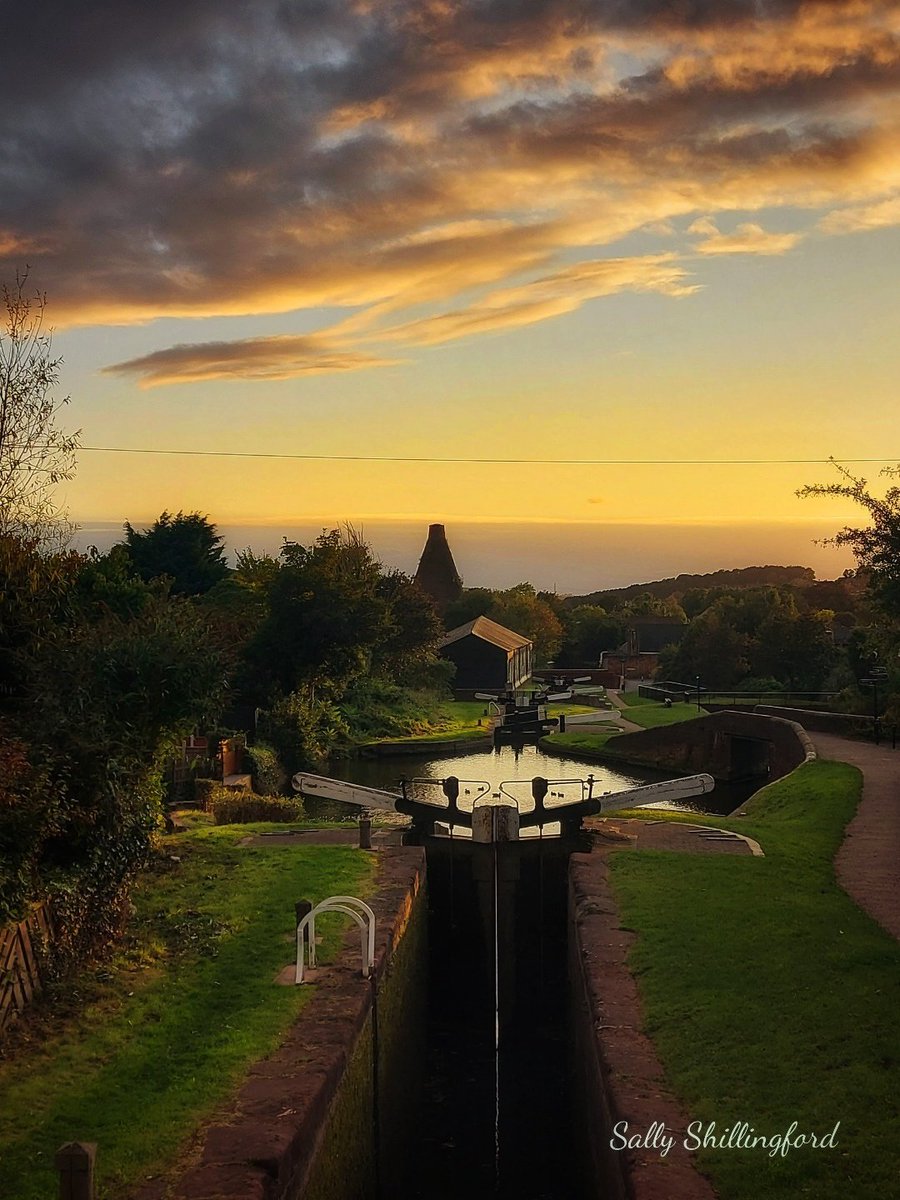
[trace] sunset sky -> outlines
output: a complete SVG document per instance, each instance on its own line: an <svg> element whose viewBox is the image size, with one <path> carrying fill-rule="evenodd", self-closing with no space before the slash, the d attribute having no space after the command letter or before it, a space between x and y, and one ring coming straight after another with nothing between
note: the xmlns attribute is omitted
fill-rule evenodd
<svg viewBox="0 0 900 1200"><path fill-rule="evenodd" d="M846 556L811 543L858 514L833 502L796 499L797 487L833 478L829 466L801 461L710 465L709 460L874 460L853 467L869 480L900 457L897 410L900 219L900 5L886 0L343 0L50 0L17 15L16 34L0 44L7 99L0 116L0 279L29 264L32 284L47 292L69 428L81 428L83 446L314 456L284 459L83 453L66 500L87 541L171 509L209 513L236 545L265 544L345 518L363 524L384 556L412 568L429 520L446 524L467 583L508 583L524 576L563 590L760 561L807 563L827 578L850 564ZM379 462L390 458L497 459L493 462ZM547 522L566 526L555 551ZM552 465L501 460L583 460Z"/></svg>

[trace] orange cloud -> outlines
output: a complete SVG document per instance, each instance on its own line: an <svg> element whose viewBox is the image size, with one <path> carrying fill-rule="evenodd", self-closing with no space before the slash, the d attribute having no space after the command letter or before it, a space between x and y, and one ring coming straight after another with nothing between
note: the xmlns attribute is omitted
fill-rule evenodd
<svg viewBox="0 0 900 1200"><path fill-rule="evenodd" d="M821 232L828 234L844 234L865 231L892 226L900 225L900 196L894 196L871 204L852 206L830 212L818 222L817 228Z"/></svg>
<svg viewBox="0 0 900 1200"><path fill-rule="evenodd" d="M759 224L750 222L739 224L733 234L721 234L713 221L702 218L691 225L687 232L706 235L704 240L695 244L694 248L698 253L707 255L738 254L774 255L786 253L802 240L803 234L777 234L765 231Z"/></svg>
<svg viewBox="0 0 900 1200"><path fill-rule="evenodd" d="M698 290L696 285L686 283L687 272L669 253L628 259L610 259L578 263L554 273L515 287L494 291L470 306L414 321L371 335L378 338L422 345L434 345L476 334L495 332L528 325L577 310L587 301L625 291L652 291L675 297L686 297Z"/></svg>

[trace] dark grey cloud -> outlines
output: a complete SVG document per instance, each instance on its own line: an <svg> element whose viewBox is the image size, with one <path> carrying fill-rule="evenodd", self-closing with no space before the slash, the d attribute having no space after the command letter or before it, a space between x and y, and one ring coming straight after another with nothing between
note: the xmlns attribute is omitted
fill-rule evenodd
<svg viewBox="0 0 900 1200"><path fill-rule="evenodd" d="M881 0L850 6L832 0L414 0L93 0L52 0L17 14L15 33L0 40L0 68L14 102L0 110L0 277L28 262L62 320L143 319L156 315L283 310L316 303L407 305L417 298L442 299L544 263L586 237L576 209L596 194L597 242L622 233L621 194L636 208L638 223L669 215L658 197L690 187L727 195L735 178L791 174L816 192L841 169L863 169L877 139L888 136L878 104L897 90L900 52ZM445 238L441 227L466 227L487 217L501 226ZM637 65L623 78L615 54Z"/></svg>

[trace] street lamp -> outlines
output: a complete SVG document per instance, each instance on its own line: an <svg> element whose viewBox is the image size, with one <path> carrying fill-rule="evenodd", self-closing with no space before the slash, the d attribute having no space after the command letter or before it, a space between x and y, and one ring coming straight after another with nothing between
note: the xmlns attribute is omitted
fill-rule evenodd
<svg viewBox="0 0 900 1200"><path fill-rule="evenodd" d="M700 695L700 677L698 674L695 678L697 697L697 706L698 712L701 708Z"/></svg>
<svg viewBox="0 0 900 1200"><path fill-rule="evenodd" d="M886 668L877 664L877 651L873 656L873 664L869 669L868 676L859 680L861 686L871 686L873 690L873 734L877 746L880 740L880 732L878 702L878 687L887 680L888 673Z"/></svg>

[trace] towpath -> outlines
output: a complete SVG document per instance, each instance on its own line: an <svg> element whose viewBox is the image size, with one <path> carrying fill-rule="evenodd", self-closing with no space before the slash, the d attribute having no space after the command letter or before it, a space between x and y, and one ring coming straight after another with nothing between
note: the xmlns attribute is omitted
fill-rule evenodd
<svg viewBox="0 0 900 1200"><path fill-rule="evenodd" d="M900 941L900 750L857 741L831 734L809 732L820 757L849 763L861 769L864 779L862 797L856 813L847 828L844 840L835 859L837 879L846 892L887 931Z"/></svg>

